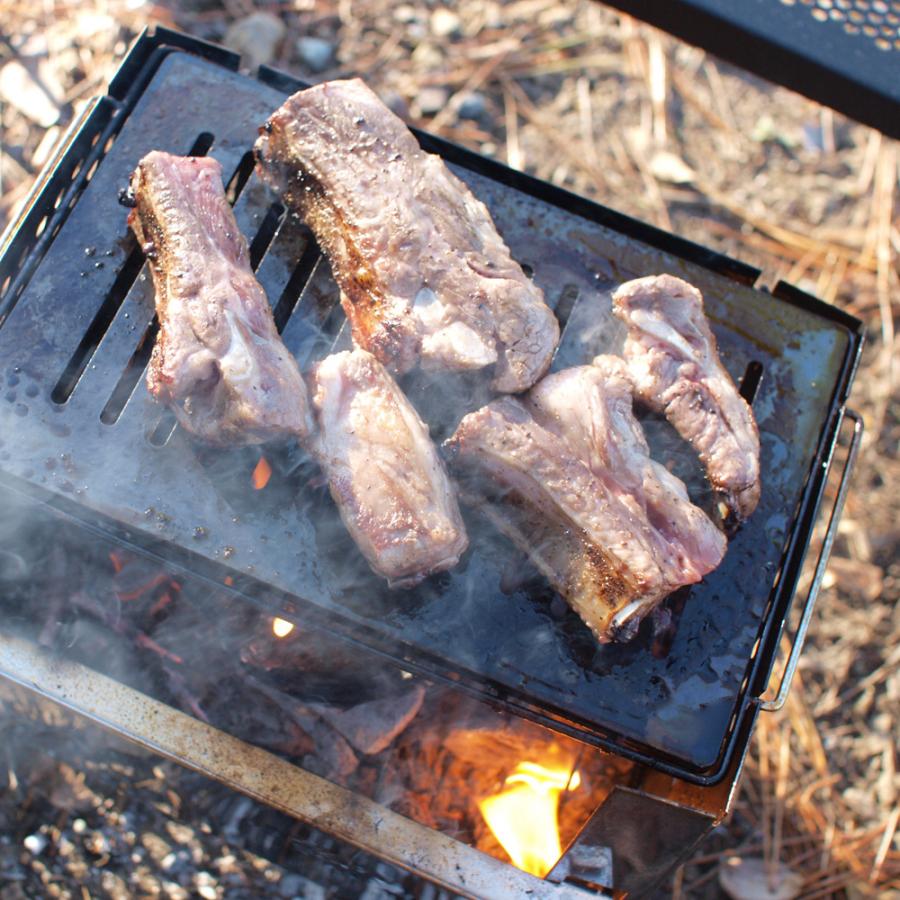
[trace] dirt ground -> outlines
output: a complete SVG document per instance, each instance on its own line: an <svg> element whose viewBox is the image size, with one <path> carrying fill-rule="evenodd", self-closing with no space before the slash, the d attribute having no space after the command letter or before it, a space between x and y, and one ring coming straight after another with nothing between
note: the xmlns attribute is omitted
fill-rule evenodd
<svg viewBox="0 0 900 900"><path fill-rule="evenodd" d="M664 893L680 897L719 897L733 859L761 859L783 884L798 875L797 897L895 897L900 891L900 819L897 738L900 728L900 470L895 321L899 302L898 145L879 134L591 2L467 0L447 7L421 2L298 0L154 3L142 0L26 3L0 0L0 227L11 221L59 137L89 97L101 93L130 42L147 24L160 23L239 48L244 54L314 81L359 74L410 122L624 212L761 267L769 285L782 278L864 319L869 337L850 405L866 418L864 446L793 691L783 712L761 717L734 815L675 877Z"/></svg>

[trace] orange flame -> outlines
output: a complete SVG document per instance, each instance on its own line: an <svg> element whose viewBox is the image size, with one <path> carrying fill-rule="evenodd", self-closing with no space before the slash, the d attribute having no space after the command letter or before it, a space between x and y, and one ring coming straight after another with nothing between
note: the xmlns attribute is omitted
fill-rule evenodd
<svg viewBox="0 0 900 900"><path fill-rule="evenodd" d="M580 784L579 772L570 773L568 768L551 768L523 760L506 780L507 788L502 792L479 801L479 808L486 822L516 866L541 878L547 874L562 854L558 821L558 804L561 791L576 789Z"/></svg>
<svg viewBox="0 0 900 900"><path fill-rule="evenodd" d="M257 490L263 489L268 483L272 473L272 468L264 456L261 456L252 474L252 481L253 487Z"/></svg>
<svg viewBox="0 0 900 900"><path fill-rule="evenodd" d="M294 624L286 620L277 617L273 619L272 626L273 634L278 638L283 638L290 634L294 629Z"/></svg>

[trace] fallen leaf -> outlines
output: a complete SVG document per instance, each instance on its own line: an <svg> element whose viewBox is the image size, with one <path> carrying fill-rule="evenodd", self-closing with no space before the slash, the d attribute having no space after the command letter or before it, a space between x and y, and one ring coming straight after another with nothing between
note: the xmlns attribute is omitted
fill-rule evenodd
<svg viewBox="0 0 900 900"><path fill-rule="evenodd" d="M659 180L675 184L685 184L692 183L695 178L695 171L675 154L668 151L660 150L655 153L650 162L650 170L654 177Z"/></svg>

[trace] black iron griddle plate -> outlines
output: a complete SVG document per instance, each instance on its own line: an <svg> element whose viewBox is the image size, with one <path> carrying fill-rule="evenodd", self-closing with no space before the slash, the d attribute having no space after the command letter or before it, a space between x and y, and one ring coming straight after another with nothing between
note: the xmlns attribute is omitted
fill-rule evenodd
<svg viewBox="0 0 900 900"><path fill-rule="evenodd" d="M284 593L255 595L275 615L285 598L297 598L296 617L324 612L328 622L409 666L459 682L593 741L617 741L692 773L722 760L744 697L754 647L789 545L804 549L807 536L795 534L807 479L820 461L847 361L855 350L849 328L820 306L786 302L644 244L580 215L458 166L457 171L488 206L516 259L527 265L566 325L555 368L578 364L621 345L621 332L610 313L610 291L627 278L668 270L701 287L726 366L737 380L755 360L765 373L754 406L762 437L763 499L754 517L732 540L722 567L688 593L669 653L654 655L647 633L625 646L600 646L538 577L510 583L527 566L475 512L467 515L473 545L456 570L430 579L416 590L391 592L362 562L310 466L295 449L271 452L276 472L269 487L255 493L249 479L257 454L202 450L176 429L148 396L141 371L153 336L144 337L153 316L152 283L144 268L117 309L106 299L130 283L121 271L132 248L118 194L140 157L152 148L185 154L202 132L215 136L211 152L230 177L252 145L258 127L282 101L284 92L190 54L174 51L162 62L0 330L0 470L7 476L136 541L188 552L192 566L208 560L218 580L247 577ZM273 305L288 309L313 268L284 331L285 342L303 366L347 340L333 280L296 220L283 220L257 271ZM478 385L418 376L404 383L409 395L442 437L465 406L484 402ZM646 423L658 458L671 461L701 503L710 499L691 453L663 423ZM235 203L240 226L252 241L274 200L253 175ZM94 351L82 338L92 327L100 342Z"/></svg>

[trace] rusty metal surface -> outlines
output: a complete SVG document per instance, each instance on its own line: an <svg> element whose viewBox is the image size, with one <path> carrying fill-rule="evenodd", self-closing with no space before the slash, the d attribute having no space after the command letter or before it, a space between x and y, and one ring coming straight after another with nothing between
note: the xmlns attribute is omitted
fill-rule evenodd
<svg viewBox="0 0 900 900"><path fill-rule="evenodd" d="M820 464L836 390L852 349L848 329L827 315L774 297L636 240L578 213L503 185L468 168L456 170L488 206L517 259L527 265L566 324L554 367L578 364L621 345L621 329L610 313L610 292L624 279L665 270L683 276L702 289L725 365L737 380L754 360L765 370L754 407L761 431L763 492L759 510L733 539L722 567L688 592L670 651L657 658L645 632L630 644L598 646L579 620L537 579L502 590L509 572L523 567L507 543L476 515L468 516L472 547L455 571L433 577L413 591L394 592L371 574L341 525L331 500L311 483L315 472L296 447L271 451L276 476L264 492L251 490L254 452L210 452L195 446L179 428L169 437L168 415L149 399L140 370L120 415L111 422L105 411L153 316L152 284L143 270L111 317L65 403L51 395L125 266L131 246L117 194L140 157L151 148L186 153L201 131L215 136L211 154L222 162L226 177L237 169L260 124L283 98L281 91L180 51L163 61L0 330L0 472L9 484L34 490L66 511L222 580L228 576L256 602L297 622L314 615L331 627L430 677L449 678L542 721L599 742L614 741L619 752L657 755L690 771L702 771L723 758L746 696L746 679L788 545L807 538L796 517L808 476ZM303 366L347 339L334 284L322 259L314 266L305 230L290 218L282 222L257 271L273 305L293 310L284 329L285 342ZM439 437L487 396L477 383L412 375L403 385ZM656 458L670 463L701 504L712 500L693 454L663 421L644 422ZM253 176L234 207L241 227L252 241L273 201Z"/></svg>
<svg viewBox="0 0 900 900"><path fill-rule="evenodd" d="M438 832L418 824L378 804L293 765L272 754L237 739L84 666L57 658L27 641L0 634L0 675L142 746L415 873L420 874L465 897L502 900L525 896L539 900L582 900L591 895L571 885L547 883Z"/></svg>

